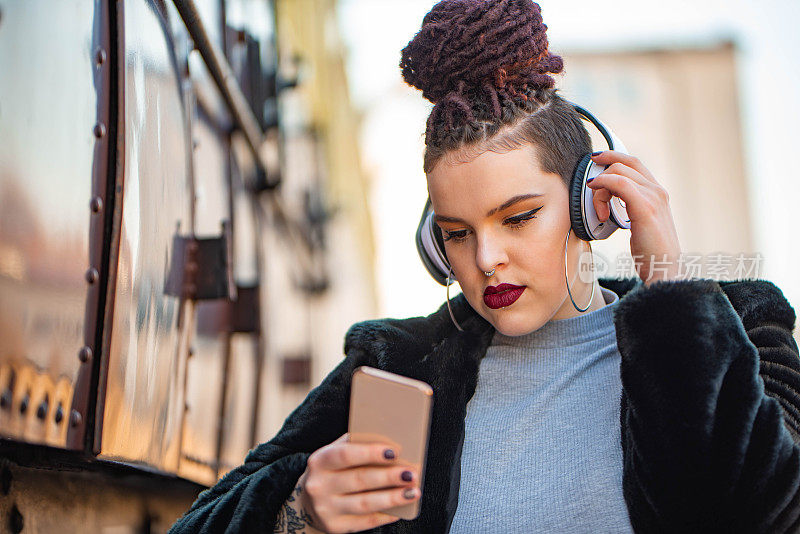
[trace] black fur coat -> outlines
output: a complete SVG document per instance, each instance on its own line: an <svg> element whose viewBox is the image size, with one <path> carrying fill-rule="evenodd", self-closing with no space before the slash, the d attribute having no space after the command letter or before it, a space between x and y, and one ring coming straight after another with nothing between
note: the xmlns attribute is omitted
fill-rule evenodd
<svg viewBox="0 0 800 534"><path fill-rule="evenodd" d="M797 316L777 286L765 280L714 281L708 280L660 281L646 287L638 278L600 280L600 284L621 296L613 315L621 359L621 417L624 495L635 532L740 532L779 533L800 531L800 358L792 333ZM279 511L305 467L308 455L347 432L350 375L357 366L368 365L426 381L434 389L434 404L421 510L415 521L401 520L370 531L388 533L447 533L457 505L466 405L475 390L479 364L495 330L459 296L452 301L454 311L465 332L456 331L444 306L428 317L368 321L352 326L345 339L346 357L286 419L282 428L272 439L251 450L243 464L200 495L189 511L173 527L170 533L271 533Z"/></svg>

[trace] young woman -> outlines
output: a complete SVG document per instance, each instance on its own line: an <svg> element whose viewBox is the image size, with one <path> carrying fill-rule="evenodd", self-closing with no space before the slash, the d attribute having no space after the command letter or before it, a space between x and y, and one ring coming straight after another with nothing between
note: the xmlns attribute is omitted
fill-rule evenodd
<svg viewBox="0 0 800 534"><path fill-rule="evenodd" d="M528 0L441 0L425 17L420 31L402 52L403 77L435 104L427 124L424 164L436 228L441 233L448 277L459 281L463 292L429 317L365 322L354 326L347 335L344 359L286 420L276 437L252 450L243 464L201 495L170 532L432 532L788 532L800 529L800 358L792 334L796 314L779 289L768 281L681 279L677 261L681 255L666 191L638 158L613 150L593 153L590 160L606 169L586 185L583 174L592 146L577 110L554 91L551 74L562 71L562 59L550 53L538 5ZM426 381L434 388L434 405L423 489L419 473L395 464L396 454L382 445L349 443L347 432L350 373L363 364ZM591 251L590 241L576 222L574 199L587 186L593 191L592 204L600 220L608 222L612 195L623 200L630 220L631 255L645 259L637 267L638 278L583 280L578 269L579 255ZM399 520L380 511L421 497L421 513L414 521ZM667 269L657 270L651 260L666 261Z"/></svg>

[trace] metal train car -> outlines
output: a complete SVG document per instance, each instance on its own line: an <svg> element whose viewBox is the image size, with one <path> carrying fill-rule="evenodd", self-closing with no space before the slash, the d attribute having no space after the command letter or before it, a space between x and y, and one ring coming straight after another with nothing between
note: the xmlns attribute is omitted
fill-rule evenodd
<svg viewBox="0 0 800 534"><path fill-rule="evenodd" d="M0 525L10 532L163 532L191 504L198 492L240 463L252 445L267 439L323 370L311 365L319 346L302 334L324 327L338 297L331 292L330 218L320 136L293 102L300 62L280 55L277 8L271 0L0 0ZM354 318L369 311L370 295L364 296Z"/></svg>

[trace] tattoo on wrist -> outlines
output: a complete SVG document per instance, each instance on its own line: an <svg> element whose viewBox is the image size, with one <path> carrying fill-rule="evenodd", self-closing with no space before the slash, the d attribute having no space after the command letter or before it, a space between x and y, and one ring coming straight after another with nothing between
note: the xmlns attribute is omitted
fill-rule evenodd
<svg viewBox="0 0 800 534"><path fill-rule="evenodd" d="M304 508L300 507L299 512L287 503L295 503L298 507L300 504L297 498L302 494L303 490L302 485L298 484L293 491L288 497L282 508L279 512L278 519L276 523L274 533L303 534L304 527L315 527L314 522L311 516Z"/></svg>

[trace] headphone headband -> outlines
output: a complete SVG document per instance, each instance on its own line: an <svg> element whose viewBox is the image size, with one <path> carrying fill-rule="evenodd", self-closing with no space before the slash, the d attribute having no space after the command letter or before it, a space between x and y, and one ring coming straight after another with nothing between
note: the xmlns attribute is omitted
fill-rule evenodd
<svg viewBox="0 0 800 534"><path fill-rule="evenodd" d="M613 131L590 112L584 108L570 101L566 100L565 101L574 107L577 112L581 115L583 119L593 124L597 130L601 133L609 147L610 150L613 150L627 153L627 149L621 139L615 135Z"/></svg>

